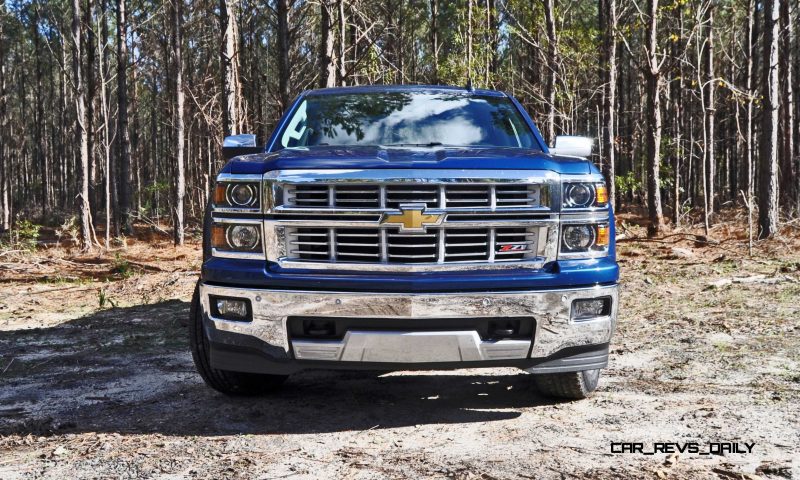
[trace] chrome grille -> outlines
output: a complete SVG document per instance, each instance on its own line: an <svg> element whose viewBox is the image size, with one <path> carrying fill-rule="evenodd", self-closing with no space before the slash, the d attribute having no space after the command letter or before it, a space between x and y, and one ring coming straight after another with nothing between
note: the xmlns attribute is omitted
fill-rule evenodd
<svg viewBox="0 0 800 480"><path fill-rule="evenodd" d="M284 199L283 203L285 207L321 209L329 208L350 209L397 209L404 204L423 204L428 208L450 209L463 208L479 208L492 209L510 207L538 207L547 205L546 191L543 196L543 186L538 184L517 184L495 185L472 183L449 184L401 183L381 185L360 183L356 184L333 184L309 183L307 184L288 184L284 186Z"/></svg>
<svg viewBox="0 0 800 480"><path fill-rule="evenodd" d="M502 262L525 261L543 253L544 242L539 242L539 238L546 238L547 227L453 227L433 228L424 233L401 233L395 228L364 228L336 227L332 228L298 227L286 228L287 254L289 259L309 261L372 263L445 263L468 262Z"/></svg>
<svg viewBox="0 0 800 480"><path fill-rule="evenodd" d="M304 185L296 185L292 188L286 190L286 203L300 207L323 208L329 205L329 189L327 185L317 184L306 184Z"/></svg>
<svg viewBox="0 0 800 480"><path fill-rule="evenodd" d="M334 187L328 187L333 190L332 198L334 206L352 208L376 208L380 207L380 187L376 185L360 185L342 185Z"/></svg>
<svg viewBox="0 0 800 480"><path fill-rule="evenodd" d="M392 185L385 187L386 208L397 209L402 204L425 204L427 208L437 208L440 206L439 189L436 185L413 184L409 185Z"/></svg>
<svg viewBox="0 0 800 480"><path fill-rule="evenodd" d="M497 185L495 188L495 199L497 207L523 207L538 206L540 203L541 190L535 186L531 185Z"/></svg>
<svg viewBox="0 0 800 480"><path fill-rule="evenodd" d="M346 169L282 170L265 175L265 197L269 200L265 209L264 230L266 259L282 268L398 272L459 271L481 268L491 269L540 268L557 258L561 197L561 175L546 170L433 169Z"/></svg>

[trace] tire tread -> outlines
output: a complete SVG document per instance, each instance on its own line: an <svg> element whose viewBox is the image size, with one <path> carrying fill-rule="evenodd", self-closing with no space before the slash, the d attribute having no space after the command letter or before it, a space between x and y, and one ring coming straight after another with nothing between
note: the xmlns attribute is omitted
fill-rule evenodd
<svg viewBox="0 0 800 480"><path fill-rule="evenodd" d="M189 334L192 357L198 372L206 384L217 391L229 395L244 396L261 394L278 389L288 376L278 375L255 374L216 369L211 366L208 342L205 336L203 329L199 298L199 284L194 291L190 310Z"/></svg>
<svg viewBox="0 0 800 480"><path fill-rule="evenodd" d="M599 371L581 371L574 372L543 374L538 374L534 375L534 382L540 393L550 397L569 399L584 399L591 395L597 387L599 375Z"/></svg>

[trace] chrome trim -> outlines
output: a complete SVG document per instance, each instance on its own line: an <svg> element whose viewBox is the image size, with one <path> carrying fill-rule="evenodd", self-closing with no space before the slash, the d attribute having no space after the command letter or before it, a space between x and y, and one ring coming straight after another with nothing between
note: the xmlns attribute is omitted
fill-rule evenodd
<svg viewBox="0 0 800 480"><path fill-rule="evenodd" d="M568 156L581 158L585 159L591 155L594 141L593 137L587 137L567 135L559 135L555 137L553 147L549 148L551 155Z"/></svg>
<svg viewBox="0 0 800 480"><path fill-rule="evenodd" d="M225 251L212 248L212 256L219 258L239 259L252 260L265 260L264 254L259 252L243 252Z"/></svg>
<svg viewBox="0 0 800 480"><path fill-rule="evenodd" d="M467 222L450 223L451 229L428 229L428 233L435 232L438 245L436 249L438 256L428 261L397 263L388 263L388 242L381 241L387 233L387 229L382 227L375 222L370 223L322 221L318 224L300 221L282 221L271 228L269 222L265 222L266 232L283 227L285 239L290 239L285 228L313 228L328 229L361 227L374 229L378 237L379 254L375 261L355 262L329 260L325 261L295 258L286 253L291 251L288 246L279 252L277 243L266 233L267 258L277 263L280 268L295 269L393 272L467 271L474 270L541 269L546 263L556 260L559 236L558 222L541 221L519 222ZM460 227L488 229L490 238L495 228L525 228L529 231L528 235L536 235L536 245L529 252L516 252L524 254L524 258L519 260L502 260L502 254L493 259L490 252L488 260L474 261L460 261L445 257L446 232L454 233ZM327 244L329 253L334 241L329 238ZM384 246L387 250L383 256Z"/></svg>
<svg viewBox="0 0 800 480"><path fill-rule="evenodd" d="M277 219L283 214L303 215L301 214L320 215L355 216L361 216L378 215L384 212L399 212L399 209L376 208L347 208L329 207L321 208L276 206L271 209L270 213L275 214ZM494 210L490 210L486 208L472 207L448 207L444 209L436 208L428 208L425 212L445 212L453 214L467 215L472 214L478 215L485 214L518 214L547 215L552 213L549 207L498 207Z"/></svg>
<svg viewBox="0 0 800 480"><path fill-rule="evenodd" d="M315 227L322 228L330 226L356 228L362 228L373 227L378 228L382 226L379 219L373 220L360 219L362 220L350 219L341 220L335 219L314 219L310 220L296 219L286 219L278 217L264 219L265 224L290 227ZM486 221L464 220L448 220L449 214L440 224L428 228L446 227L447 226L469 228L488 227L492 226L499 227L553 226L557 226L559 221L551 217L540 219L504 219L500 217L496 220ZM401 214L401 210L390 210L388 214ZM426 212L436 216L438 210L426 210ZM588 223L592 220L582 220Z"/></svg>
<svg viewBox="0 0 800 480"><path fill-rule="evenodd" d="M617 285L570 289L499 292L443 293L439 294L328 292L273 290L213 286L200 283L200 298L204 314L218 329L252 336L270 344L283 347L286 359L292 357L286 327L287 317L295 316L386 318L444 318L533 316L537 321L530 357L543 359L564 348L608 343L615 328L618 306L618 289ZM244 298L250 299L253 310L253 322L236 322L210 316L209 295ZM570 318L572 300L602 297L612 297L612 315L588 321L573 322Z"/></svg>
<svg viewBox="0 0 800 480"><path fill-rule="evenodd" d="M446 208L425 208L424 213L442 218L431 227L442 226L470 228L525 227L538 226L548 228L547 242L558 240L558 207L561 196L561 175L545 170L418 169L352 169L318 170L304 169L272 171L264 175L266 197L280 201L265 200L265 213L270 215L265 221L265 245L267 258L283 268L298 268L372 271L423 271L479 269L540 268L545 263L556 259L559 244L546 245L537 251L545 253L529 260L503 263L467 262L444 266L444 258L437 258L426 264L417 263L410 266L388 263L388 252L381 250L373 263L352 263L287 259L288 248L281 248L275 239L281 227L335 228L343 227L358 228L380 227L380 220L393 215L401 215L413 198L407 195L409 202L402 201L401 208L387 208L388 191L394 185L419 185L421 190L430 190L433 203ZM449 207L446 197L446 185L485 185L490 204L485 206ZM367 184L378 194L377 207L359 208L354 201L355 207L336 205L334 188L339 185L356 185ZM537 185L540 206L498 206L496 193L500 185ZM322 195L323 187L313 198L319 199L319 207L282 205L290 193L289 185L318 184L329 188L327 195ZM469 215L497 215L491 220L461 220L450 215L455 213ZM285 218L286 213L297 216L326 215L323 219ZM535 219L518 219L515 215L542 215ZM386 232L379 230L379 239L384 238Z"/></svg>
<svg viewBox="0 0 800 480"><path fill-rule="evenodd" d="M557 209L558 204L553 202L560 200L560 175L547 170L519 170L443 169L339 169L335 170L283 170L268 172L265 176L265 180L273 190L272 198L284 200L283 189L278 196L277 186L287 184L314 184L329 185L366 183L379 185L379 206L370 208L339 208L329 202L327 206L319 209L303 206L277 205L265 211L269 213L319 213L322 209L326 213L355 213L380 212L386 209L386 185L405 185L438 186L438 205L447 205L443 185L532 185L539 185L548 187L539 191L539 207L497 207L493 200L485 207L460 207L448 206L447 211L460 211L493 212L508 208L512 211L547 212Z"/></svg>
<svg viewBox="0 0 800 480"><path fill-rule="evenodd" d="M217 182L261 182L265 175L259 174L239 174L223 173L219 173L216 178Z"/></svg>
<svg viewBox="0 0 800 480"><path fill-rule="evenodd" d="M407 273L460 271L493 270L534 269L541 269L547 261L545 257L534 257L529 260L492 263L480 262L415 263L408 263L404 264L340 262L335 263L293 260L284 258L279 259L277 263L281 268L292 269L327 270L366 272L402 272Z"/></svg>
<svg viewBox="0 0 800 480"><path fill-rule="evenodd" d="M223 141L223 148L227 148L248 147L256 147L256 134L239 134L225 137Z"/></svg>
<svg viewBox="0 0 800 480"><path fill-rule="evenodd" d="M516 183L523 184L551 182L556 183L560 180L560 175L554 172L542 170L440 169L322 169L318 170L304 169L288 169L268 172L265 177L281 182L290 183L298 183L311 182L315 183L390 182L430 184L463 182L477 184L506 183Z"/></svg>
<svg viewBox="0 0 800 480"><path fill-rule="evenodd" d="M508 340L483 341L476 331L366 331L356 330L347 332L342 340L325 341L300 339L291 341L292 348L296 359L350 362L422 363L526 359L531 346L531 340Z"/></svg>
<svg viewBox="0 0 800 480"><path fill-rule="evenodd" d="M213 217L213 223L226 224L238 224L257 225L261 225L263 222L263 220L259 218L240 218L218 217Z"/></svg>
<svg viewBox="0 0 800 480"><path fill-rule="evenodd" d="M563 224L598 223L608 223L609 219L608 209L604 208L603 209L590 212L584 212L580 213L576 212L562 213L560 217L560 223Z"/></svg>
<svg viewBox="0 0 800 480"><path fill-rule="evenodd" d="M447 169L337 169L333 170L280 170L264 174L264 212L270 216L264 220L264 242L266 258L277 263L280 268L412 272L477 269L541 268L545 263L559 259L597 258L608 255L607 250L587 253L561 253L561 224L608 222L608 207L574 208L562 207L563 185L572 182L601 183L604 178L598 174L562 175L543 170L505 170ZM383 246L373 263L352 263L328 261L300 260L288 258L286 245L281 246L276 238L283 227L334 228L380 228L380 221L387 216L402 214L406 207L387 209L387 187L394 185L419 185L423 187L437 186L438 205L445 196L445 185L489 185L488 192L496 192L499 185L540 185L540 202L546 202L546 206L530 207L504 207L496 205L497 196L490 193L490 206L448 207L445 200L445 208L425 208L424 214L442 215L441 227L486 228L513 227L540 227L538 251L546 253L529 260L504 263L487 261L446 264L442 257L425 264L388 264L388 254ZM275 205L273 199L283 199L286 191L285 184L316 184L327 187L326 201L318 208ZM357 185L362 182L377 186L378 208L336 207L334 185ZM459 220L454 214L475 215L492 215L492 220ZM302 219L304 215L326 215L326 218ZM536 215L541 218L519 219L518 215ZM379 229L379 239L384 238L386 232ZM286 213L298 218L285 218Z"/></svg>

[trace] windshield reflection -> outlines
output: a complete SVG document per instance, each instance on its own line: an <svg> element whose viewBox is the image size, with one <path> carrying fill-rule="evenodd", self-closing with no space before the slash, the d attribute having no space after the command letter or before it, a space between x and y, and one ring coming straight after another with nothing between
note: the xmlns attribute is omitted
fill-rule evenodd
<svg viewBox="0 0 800 480"><path fill-rule="evenodd" d="M508 98L472 95L456 93L400 92L311 95L300 104L279 137L281 146L286 148L320 146L483 146L531 148L536 144L529 128Z"/></svg>

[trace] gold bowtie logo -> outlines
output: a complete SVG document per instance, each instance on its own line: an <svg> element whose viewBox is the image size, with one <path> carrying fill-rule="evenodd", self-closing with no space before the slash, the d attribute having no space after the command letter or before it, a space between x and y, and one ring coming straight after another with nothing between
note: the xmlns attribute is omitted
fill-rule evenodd
<svg viewBox="0 0 800 480"><path fill-rule="evenodd" d="M426 207L424 204L411 204L407 205L400 205L401 214L396 214L384 213L380 221L381 225L398 225L400 232L411 232L424 233L427 226L433 226L441 224L444 218L444 214L425 214L424 211Z"/></svg>

